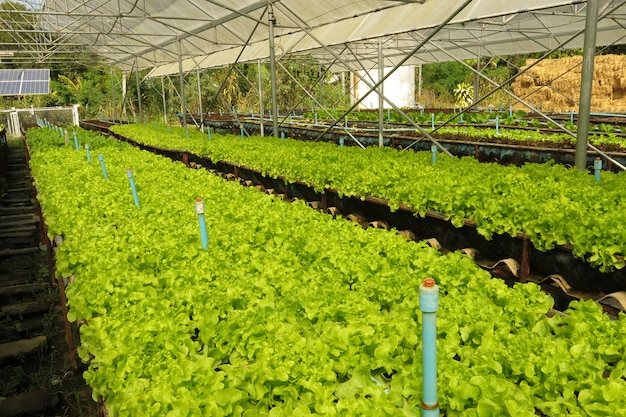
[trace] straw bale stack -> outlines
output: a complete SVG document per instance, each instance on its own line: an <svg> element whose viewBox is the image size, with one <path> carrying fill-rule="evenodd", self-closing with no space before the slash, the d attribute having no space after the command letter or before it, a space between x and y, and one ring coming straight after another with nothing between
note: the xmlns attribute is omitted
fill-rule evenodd
<svg viewBox="0 0 626 417"><path fill-rule="evenodd" d="M577 111L580 92L582 65L582 56L545 60L540 62L525 73L516 78L511 87L515 94L533 105L540 105L542 111L557 112ZM626 112L626 55L605 55L595 57L594 68L594 78L591 108L595 112ZM529 110L524 106L518 103L514 108L524 110ZM538 60L529 59L525 62L527 67Z"/></svg>

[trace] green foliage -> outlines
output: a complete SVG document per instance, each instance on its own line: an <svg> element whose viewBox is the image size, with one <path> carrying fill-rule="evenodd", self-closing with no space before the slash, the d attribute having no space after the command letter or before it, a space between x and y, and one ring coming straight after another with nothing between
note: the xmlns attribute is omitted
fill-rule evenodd
<svg viewBox="0 0 626 417"><path fill-rule="evenodd" d="M456 85L454 90L455 102L456 106L463 108L469 107L473 103L474 87L467 83L460 83Z"/></svg>
<svg viewBox="0 0 626 417"><path fill-rule="evenodd" d="M387 231L361 228L311 210L303 204L287 204L255 190L227 182L202 170L192 170L156 155L79 131L81 145L87 140L106 157L110 180L103 180L98 163L87 163L83 153L63 144L63 138L47 128L27 131L32 152L31 167L50 234L64 234L65 240L56 255L58 272L76 277L67 290L71 318L87 321L81 328L80 357L90 361L85 376L97 398L104 398L111 416L295 416L315 414L333 416L418 416L422 385L420 347L421 322L417 289L424 277L436 277L441 293L438 321L438 369L441 407L446 416L534 416L536 410L546 415L626 415L625 316L612 322L594 302L573 303L568 317L545 317L552 301L534 283L509 286L476 267L471 260L458 252L443 256L425 245L408 242ZM201 250L193 204L196 196L204 197L210 240L208 251ZM125 174L126 167L133 168L143 208L134 207ZM237 142L233 137L213 140L254 148L263 141ZM185 135L171 134L163 139L182 144Z"/></svg>
<svg viewBox="0 0 626 417"><path fill-rule="evenodd" d="M429 64L423 65L422 70L423 84L423 88L434 91L438 95L451 94L459 83L466 82L471 78L471 71L462 64L457 62L444 62L446 63Z"/></svg>
<svg viewBox="0 0 626 417"><path fill-rule="evenodd" d="M621 191L626 177L606 172L600 184L588 173L550 164L527 164L522 167L482 164L471 158L448 158L443 155L434 166L430 162L430 153L399 152L388 148L339 148L331 144L255 137L217 136L209 142L201 132L191 132L188 140L180 129L171 135L160 135L146 126L126 125L112 127L114 131L143 143L174 149L185 149L199 155L205 155L215 161L226 160L250 167L275 177L283 176L292 183L299 180L313 185L320 191L331 187L346 195L379 197L388 200L393 210L403 203L413 208L416 214L423 216L427 210L445 213L455 226L461 226L465 218L474 219L482 236L489 238L495 233L514 235L525 232L539 250L550 250L557 244L572 244L574 255L605 270L624 267L623 231L626 226L618 209L625 202ZM524 137L531 137L532 132L520 131ZM551 135L545 140L553 140L557 136ZM468 127L465 132L479 129ZM522 190L525 198L518 198Z"/></svg>

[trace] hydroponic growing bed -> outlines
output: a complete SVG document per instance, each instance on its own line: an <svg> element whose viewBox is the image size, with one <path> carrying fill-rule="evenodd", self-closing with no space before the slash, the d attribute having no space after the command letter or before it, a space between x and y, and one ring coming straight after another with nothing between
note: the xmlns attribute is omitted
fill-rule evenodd
<svg viewBox="0 0 626 417"><path fill-rule="evenodd" d="M67 290L71 320L82 320L80 355L91 364L85 375L96 396L105 400L111 416L187 416L418 415L421 388L420 321L417 288L425 277L435 277L441 289L438 335L441 408L447 416L626 415L625 316L612 322L594 302L575 302L566 315L547 316L552 301L533 284L509 286L491 277L460 252L443 256L433 249L378 229L364 230L350 223L336 221L301 204L290 204L161 157L79 130L80 148L63 144L63 138L52 129L28 130L32 169L50 235L65 237L57 253L58 273L75 278ZM209 232L209 250L201 249L193 201L197 196L204 198ZM105 179L96 158L87 163L83 143L104 156L109 179ZM142 208L134 205L125 169L133 171Z"/></svg>
<svg viewBox="0 0 626 417"><path fill-rule="evenodd" d="M408 116L427 131L449 151L456 156L473 156L480 161L520 165L527 162L540 163L551 161L573 167L575 158L575 138L558 130L554 124L543 122L539 116L533 117L522 112L508 113L469 113L457 117L457 121L442 127L453 115L444 113L440 110L431 112L407 111ZM378 113L365 111L352 113L336 126L328 131L333 122L329 117L341 117L343 111L330 110L323 112L306 112L299 116L284 115L279 118L279 135L305 140L343 142L347 145L356 145L353 138L366 146L378 145L379 139ZM624 125L626 119L599 117L590 128L590 142L622 165L626 164L626 151ZM383 142L385 146L429 151L431 144L414 126L409 124L395 111L387 111L384 118ZM243 113L237 116L212 114L201 117L197 115L188 117L187 123L192 126L199 120L222 134L238 134L242 126L248 134L259 135L261 127L259 115ZM574 115L554 114L552 116L573 133L577 130ZM595 158L601 155L590 149L587 160L587 166L592 167ZM609 159L603 163L605 169L620 171ZM272 132L272 120L266 117L264 123L265 132Z"/></svg>
<svg viewBox="0 0 626 417"><path fill-rule="evenodd" d="M430 154L399 152L386 148L340 148L327 143L316 143L256 137L218 136L207 141L207 135L196 131L175 130L173 134L140 125L113 126L111 130L145 144L171 149L188 151L215 161L227 161L253 169L272 177L282 177L291 182L303 181L321 192L328 188L338 190L339 194L385 198L393 211L403 204L413 209L416 215L423 217L428 210L440 213L459 228L468 218L475 223L478 233L489 239L495 234L526 235L537 249L545 251L560 245L570 245L573 255L606 272L613 271L593 278L594 283L579 283L582 287L612 291L624 289L624 278L614 272L623 269L623 220L617 207L621 206L623 197L620 190L625 177L606 172L599 183L586 173L550 164L529 164L521 167L481 164L469 158L457 159L440 155L434 165Z"/></svg>

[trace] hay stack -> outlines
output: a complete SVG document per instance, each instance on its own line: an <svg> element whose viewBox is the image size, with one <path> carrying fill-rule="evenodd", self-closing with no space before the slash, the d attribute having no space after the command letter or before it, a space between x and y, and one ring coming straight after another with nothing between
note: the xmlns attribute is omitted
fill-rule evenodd
<svg viewBox="0 0 626 417"><path fill-rule="evenodd" d="M542 111L557 112L578 111L578 103L580 91L582 64L582 56L543 60L526 73L519 76L512 84L512 89L515 94L535 106L539 105ZM595 57L594 70L594 75L591 110L595 112L626 112L626 56L618 55L605 55ZM513 108L528 111L525 106L518 104ZM536 59L529 59L523 69L534 63Z"/></svg>

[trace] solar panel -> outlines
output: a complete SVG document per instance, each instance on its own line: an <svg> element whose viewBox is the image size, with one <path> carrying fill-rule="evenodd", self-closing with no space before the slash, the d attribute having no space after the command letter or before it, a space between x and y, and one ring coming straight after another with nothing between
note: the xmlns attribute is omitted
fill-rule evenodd
<svg viewBox="0 0 626 417"><path fill-rule="evenodd" d="M23 95L49 94L50 90L50 69L0 69L0 96Z"/></svg>

